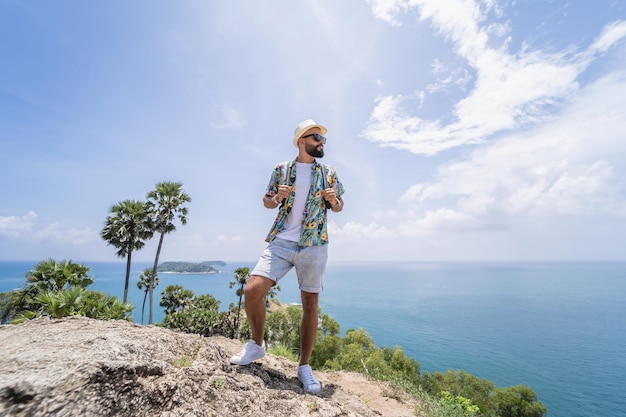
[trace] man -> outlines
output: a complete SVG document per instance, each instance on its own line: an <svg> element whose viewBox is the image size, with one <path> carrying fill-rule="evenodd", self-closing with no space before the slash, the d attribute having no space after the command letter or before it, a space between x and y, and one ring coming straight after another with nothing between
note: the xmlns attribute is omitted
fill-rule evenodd
<svg viewBox="0 0 626 417"><path fill-rule="evenodd" d="M322 287L327 258L328 239L327 228L327 211L340 212L343 208L342 195L345 191L332 166L319 164L316 159L324 157L324 151L326 128L310 119L299 123L294 132L293 143L298 149L298 155L295 160L280 163L275 166L263 200L264 206L270 209L280 208L275 221L266 239L269 243L251 273L244 290L244 304L252 338L239 353L231 358L231 364L246 365L265 356L263 339L266 314L265 297L269 290L295 266L301 295L303 315L300 331L300 357L297 378L302 382L305 392L316 394L321 391L321 384L314 376L309 364L318 326L318 300Z"/></svg>

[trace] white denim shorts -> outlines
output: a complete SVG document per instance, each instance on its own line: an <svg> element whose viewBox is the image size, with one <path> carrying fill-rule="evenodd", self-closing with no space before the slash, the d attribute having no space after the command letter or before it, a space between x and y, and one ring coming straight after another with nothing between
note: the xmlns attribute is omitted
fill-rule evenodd
<svg viewBox="0 0 626 417"><path fill-rule="evenodd" d="M312 293L318 293L322 291L323 287L323 281L328 255L328 245L301 247L298 243L279 238L275 238L267 247L263 252L255 267L250 274L264 277L272 280L277 284L294 266L295 268L300 290Z"/></svg>

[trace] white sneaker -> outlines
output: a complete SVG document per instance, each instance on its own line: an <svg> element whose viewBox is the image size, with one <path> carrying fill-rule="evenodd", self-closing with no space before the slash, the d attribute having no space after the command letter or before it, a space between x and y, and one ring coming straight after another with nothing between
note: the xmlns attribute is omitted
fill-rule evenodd
<svg viewBox="0 0 626 417"><path fill-rule="evenodd" d="M321 391L321 385L319 381L315 378L312 372L311 366L307 364L298 367L298 378L303 385L303 388L306 393L316 394Z"/></svg>
<svg viewBox="0 0 626 417"><path fill-rule="evenodd" d="M239 353L230 358L230 363L234 365L247 365L265 356L265 350L264 346L258 346L254 340L249 340L247 343Z"/></svg>

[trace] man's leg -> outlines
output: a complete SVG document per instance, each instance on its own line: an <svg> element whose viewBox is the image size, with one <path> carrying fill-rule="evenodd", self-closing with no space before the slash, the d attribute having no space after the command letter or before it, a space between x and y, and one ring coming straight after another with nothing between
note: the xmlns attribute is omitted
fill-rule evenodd
<svg viewBox="0 0 626 417"><path fill-rule="evenodd" d="M296 272L301 292L301 298L303 310L303 316L300 331L300 358L298 370L298 378L302 384L305 392L315 394L321 392L321 384L315 377L309 364L316 337L318 325L318 307L319 293L323 287L323 279L327 258L327 245L301 248L295 262Z"/></svg>
<svg viewBox="0 0 626 417"><path fill-rule="evenodd" d="M300 360L299 365L304 365L309 363L316 337L318 326L318 307L319 293L313 293L301 291L301 296L303 311L303 318L301 323L300 336Z"/></svg>
<svg viewBox="0 0 626 417"><path fill-rule="evenodd" d="M251 339L255 341L257 345L262 346L264 333L264 327L266 315L265 297L269 290L274 285L274 281L264 277L253 275L247 280L244 291L245 296L244 303L246 314L250 327L251 335Z"/></svg>
<svg viewBox="0 0 626 417"><path fill-rule="evenodd" d="M309 364L315 340L318 324L318 305L319 293L313 293L301 291L301 296L303 308L303 317L301 325L300 340L300 360L298 370L298 379L302 382L305 393L318 394L321 390L321 384L315 377Z"/></svg>
<svg viewBox="0 0 626 417"><path fill-rule="evenodd" d="M265 350L263 344L263 340L265 317L265 307L264 298L269 289L274 283L272 280L255 275L252 275L248 280L244 290L245 298L244 302L247 317L250 324L251 334L252 339L248 341L241 351L230 359L230 363L234 365L247 365L265 356Z"/></svg>

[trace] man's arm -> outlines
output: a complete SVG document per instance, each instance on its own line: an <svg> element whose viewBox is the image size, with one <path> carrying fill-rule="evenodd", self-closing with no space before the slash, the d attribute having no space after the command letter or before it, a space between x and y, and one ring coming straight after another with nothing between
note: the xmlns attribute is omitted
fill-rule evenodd
<svg viewBox="0 0 626 417"><path fill-rule="evenodd" d="M271 196L267 194L266 193L263 197L263 203L266 208L273 209L279 206L280 204L275 197L278 195Z"/></svg>
<svg viewBox="0 0 626 417"><path fill-rule="evenodd" d="M341 197L337 197L336 192L333 188L328 188L323 191L323 198L331 204L331 210L334 212L338 212L342 210L344 205L343 201Z"/></svg>

